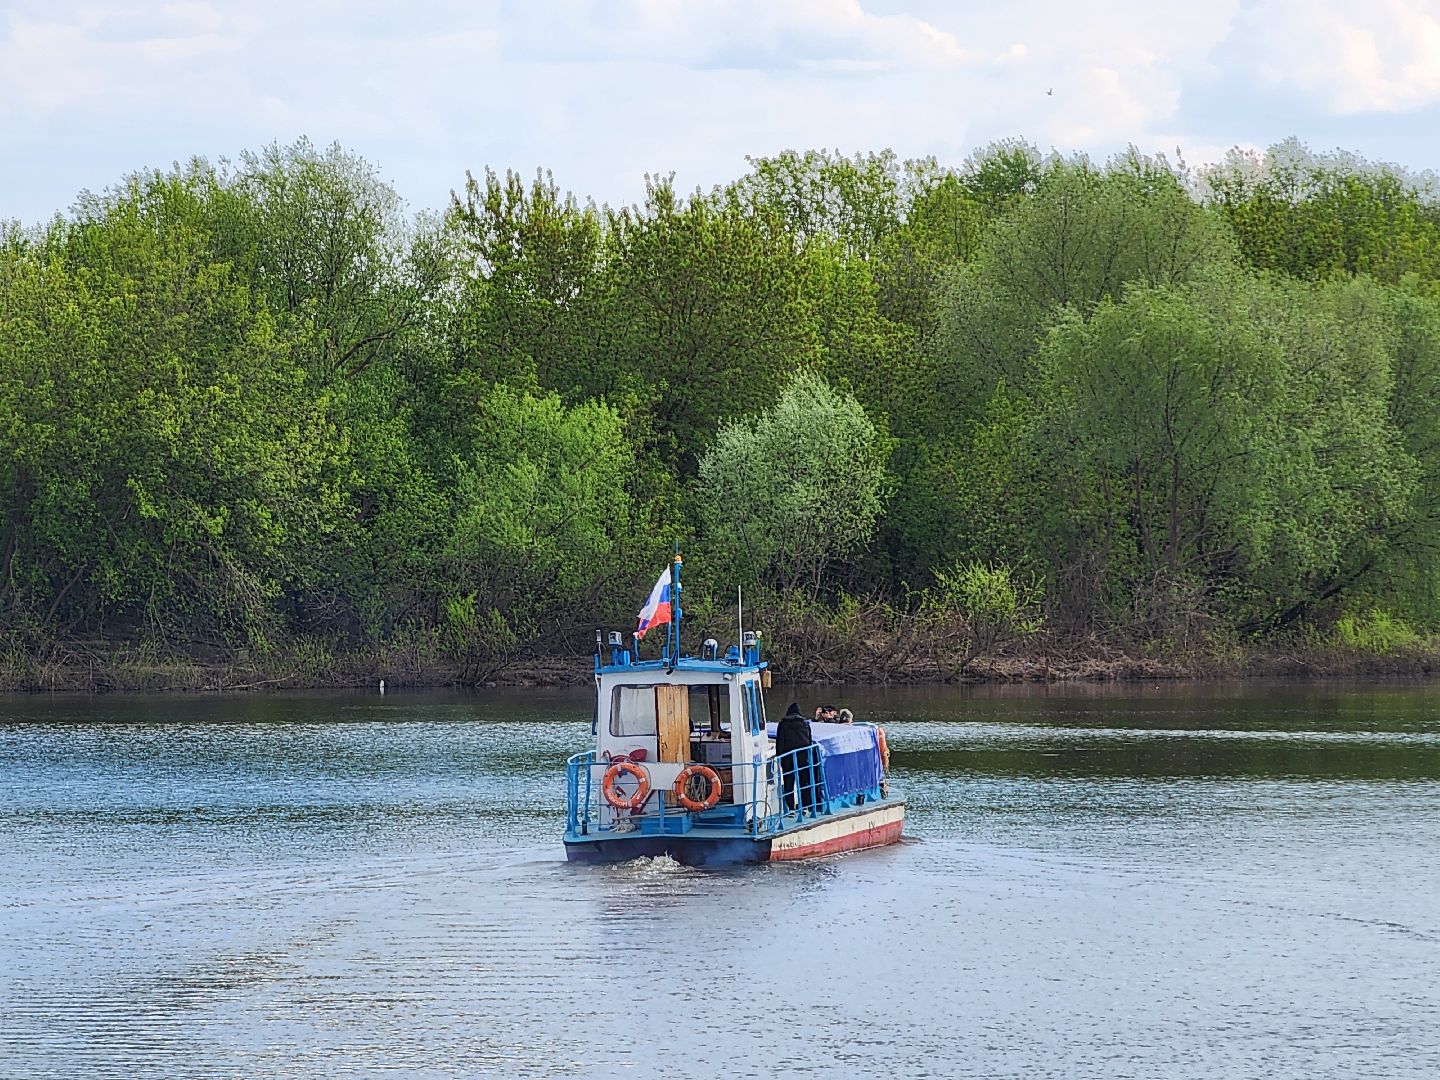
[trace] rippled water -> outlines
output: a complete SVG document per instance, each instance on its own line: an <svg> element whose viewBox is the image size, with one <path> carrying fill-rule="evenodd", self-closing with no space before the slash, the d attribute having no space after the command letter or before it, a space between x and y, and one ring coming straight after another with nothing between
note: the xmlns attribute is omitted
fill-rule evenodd
<svg viewBox="0 0 1440 1080"><path fill-rule="evenodd" d="M692 871L661 860L597 869L562 862L563 762L589 735L585 695L551 691L372 696L0 698L0 1077L632 1076L1435 1077L1440 1066L1440 687L1270 687L776 692L769 709L834 697L888 726L896 781L911 801L904 845L822 861L722 871Z"/></svg>

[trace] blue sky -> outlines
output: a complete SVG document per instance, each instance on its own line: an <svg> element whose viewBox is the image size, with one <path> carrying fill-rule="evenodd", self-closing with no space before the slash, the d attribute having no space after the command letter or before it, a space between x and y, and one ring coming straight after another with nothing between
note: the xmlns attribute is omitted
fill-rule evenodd
<svg viewBox="0 0 1440 1080"><path fill-rule="evenodd" d="M616 0L581 2L243 2L113 3L103 0L0 0L0 216L34 223L132 172L200 155L216 158L305 135L321 145L336 141L374 163L414 209L441 208L468 170L549 167L562 187L615 204L641 197L645 172L675 173L681 188L708 187L742 174L746 155L820 147L850 152L891 148L903 157L930 155L954 165L995 138L1022 137L1044 149L1106 157L1130 144L1200 163L1217 160L1231 147L1262 148L1293 134L1318 151L1342 148L1421 171L1440 167L1440 0L1264 0L1137 4L1130 0Z"/></svg>

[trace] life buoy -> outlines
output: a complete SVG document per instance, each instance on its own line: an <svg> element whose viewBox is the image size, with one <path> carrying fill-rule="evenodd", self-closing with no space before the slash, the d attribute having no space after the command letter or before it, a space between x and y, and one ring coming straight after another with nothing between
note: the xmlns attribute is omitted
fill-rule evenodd
<svg viewBox="0 0 1440 1080"><path fill-rule="evenodd" d="M696 812L710 809L718 803L722 790L722 782L717 772L708 766L699 764L691 764L684 768L677 777L672 790L678 802L689 811ZM704 778L709 786L704 800L697 800L690 796L688 788L691 780L697 777Z"/></svg>
<svg viewBox="0 0 1440 1080"><path fill-rule="evenodd" d="M628 760L620 759L614 761L604 774L602 782L602 792L606 802L616 809L634 811L643 806L650 793L651 787L649 775L643 767ZM626 795L618 786L620 778L627 774L634 778L638 786L633 795Z"/></svg>
<svg viewBox="0 0 1440 1080"><path fill-rule="evenodd" d="M876 726L877 741L880 754L883 772L888 773L890 761L890 756L885 732L883 728Z"/></svg>

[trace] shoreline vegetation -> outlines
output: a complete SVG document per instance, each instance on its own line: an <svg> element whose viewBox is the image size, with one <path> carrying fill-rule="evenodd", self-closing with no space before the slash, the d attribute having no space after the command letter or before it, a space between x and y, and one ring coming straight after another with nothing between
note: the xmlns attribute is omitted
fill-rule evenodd
<svg viewBox="0 0 1440 1080"><path fill-rule="evenodd" d="M0 671L0 693L259 693L307 690L375 689L377 672L386 672L387 689L470 689L504 687L579 686L587 684L586 657L557 659L519 671L498 672L495 679L473 684L451 669L397 666L394 658L356 657L321 672L255 666L243 657L211 663L183 657L167 663L140 659L125 651L104 656L83 657L78 654L6 663ZM1040 657L1033 660L1017 658L979 663L958 679L923 664L901 673L862 672L860 677L843 680L816 678L784 680L787 685L899 685L956 683L1073 684L1208 681L1235 678L1338 679L1393 677L1429 677L1440 671L1440 652L1380 655L1326 649L1314 652L1280 652L1251 655L1240 665L1215 657L1193 657L1185 660L1125 655L1079 659Z"/></svg>
<svg viewBox="0 0 1440 1080"><path fill-rule="evenodd" d="M595 626L626 630L660 567L683 550L687 636L737 625L736 587L778 679L801 682L1148 679L1259 675L1430 674L1440 663L1440 187L1434 176L1287 142L1199 169L1132 151L1103 164L1002 141L956 163L810 151L755 158L736 181L689 195L653 175L629 207L600 206L563 191L549 173L467 176L444 210L411 215L374 167L352 153L302 142L134 174L37 226L0 222L0 689L181 690L584 682Z"/></svg>
<svg viewBox="0 0 1440 1080"><path fill-rule="evenodd" d="M553 656L477 673L394 649L335 656L313 651L257 657L241 653L204 658L181 653L166 657L125 644L75 642L51 647L40 655L0 654L0 693L259 693L291 690L374 689L382 678L390 690L585 685L590 682L590 655ZM890 655L804 666L774 668L778 682L800 685L881 685L1011 683L1048 684L1205 681L1239 678L1317 679L1431 676L1440 671L1440 642L1384 651L1334 644L1256 648L1243 653L1193 653L1182 657L1090 645L1053 653L1031 648L1022 654L980 658L911 657L896 667Z"/></svg>

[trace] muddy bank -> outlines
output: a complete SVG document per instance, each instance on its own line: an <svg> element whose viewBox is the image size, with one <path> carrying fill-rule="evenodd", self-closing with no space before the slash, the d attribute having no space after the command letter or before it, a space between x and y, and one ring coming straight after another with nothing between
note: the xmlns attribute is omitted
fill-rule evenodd
<svg viewBox="0 0 1440 1080"><path fill-rule="evenodd" d="M335 654L308 651L257 655L162 656L128 646L87 643L81 646L50 646L31 652L12 648L0 656L0 692L187 692L252 693L278 690L374 687L383 679L389 688L583 685L591 680L590 654L521 657L466 664L438 661L403 650L372 650ZM1330 646L1168 655L1153 655L1091 643L1091 648L967 659L961 663L933 657L885 658L855 655L838 664L833 657L807 659L782 654L771 659L773 674L781 682L823 684L1145 681L1264 677L1312 678L1396 675L1423 676L1440 672L1440 649L1414 649L1386 654Z"/></svg>

